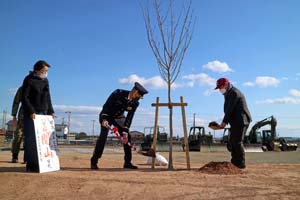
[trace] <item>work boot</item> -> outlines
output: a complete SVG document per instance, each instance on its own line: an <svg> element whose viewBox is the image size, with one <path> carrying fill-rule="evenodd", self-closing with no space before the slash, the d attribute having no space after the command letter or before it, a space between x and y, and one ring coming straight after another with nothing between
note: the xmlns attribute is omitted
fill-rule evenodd
<svg viewBox="0 0 300 200"><path fill-rule="evenodd" d="M91 162L91 169L96 170L100 169L99 168L97 165L98 164L92 164Z"/></svg>
<svg viewBox="0 0 300 200"><path fill-rule="evenodd" d="M14 163L18 163L18 155L14 153L13 153L12 157L12 161L10 162Z"/></svg>
<svg viewBox="0 0 300 200"><path fill-rule="evenodd" d="M245 164L241 164L236 166L241 169L245 169L246 167L246 165Z"/></svg>
<svg viewBox="0 0 300 200"><path fill-rule="evenodd" d="M247 168L245 167L247 166L243 163L235 164L237 163L231 163L234 165L238 168L243 169Z"/></svg>
<svg viewBox="0 0 300 200"><path fill-rule="evenodd" d="M91 158L91 169L96 170L100 169L99 168L97 165L97 163L95 163L93 158Z"/></svg>
<svg viewBox="0 0 300 200"><path fill-rule="evenodd" d="M138 169L138 167L130 163L125 163L123 167L126 169Z"/></svg>

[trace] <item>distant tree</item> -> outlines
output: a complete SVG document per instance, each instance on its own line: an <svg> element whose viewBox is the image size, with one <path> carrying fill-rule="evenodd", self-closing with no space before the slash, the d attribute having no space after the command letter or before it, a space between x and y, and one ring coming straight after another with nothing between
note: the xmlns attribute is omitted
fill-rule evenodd
<svg viewBox="0 0 300 200"><path fill-rule="evenodd" d="M148 0L146 4L143 7L143 15L147 33L148 42L159 66L159 71L162 78L167 83L168 91L169 115L170 142L169 157L169 169L173 169L172 147L173 133L173 129L172 118L173 114L171 92L173 82L174 83L180 72L183 60L186 52L190 44L193 34L195 22L192 7L192 0L187 1L183 0L178 13L174 6L174 0L164 1L166 0Z"/></svg>
<svg viewBox="0 0 300 200"><path fill-rule="evenodd" d="M75 136L75 139L83 139L87 138L87 134L85 132L81 132Z"/></svg>

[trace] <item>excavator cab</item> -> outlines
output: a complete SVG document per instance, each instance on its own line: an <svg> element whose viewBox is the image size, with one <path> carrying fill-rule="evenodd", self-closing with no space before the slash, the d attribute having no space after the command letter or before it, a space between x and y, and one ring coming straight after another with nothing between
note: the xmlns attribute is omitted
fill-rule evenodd
<svg viewBox="0 0 300 200"><path fill-rule="evenodd" d="M265 146L266 147L268 151L274 151L275 149L275 137L274 139L273 134L271 130L263 130L262 133L262 142L263 146Z"/></svg>
<svg viewBox="0 0 300 200"><path fill-rule="evenodd" d="M190 151L201 151L201 136L205 134L205 130L204 127L191 127L190 130L188 138L189 148Z"/></svg>
<svg viewBox="0 0 300 200"><path fill-rule="evenodd" d="M144 130L145 138L144 136L144 141L141 145L142 150L145 151L149 151L147 150L151 149L152 143L153 141L154 127L145 127ZM158 126L157 129L157 145L160 145L167 144L168 138L168 136L166 132L164 127Z"/></svg>
<svg viewBox="0 0 300 200"><path fill-rule="evenodd" d="M256 139L257 143L261 143L259 144L263 143L263 137L261 132L256 132Z"/></svg>
<svg viewBox="0 0 300 200"><path fill-rule="evenodd" d="M272 137L272 133L271 130L263 130L262 132L263 138L262 139L263 143L268 143L273 141L275 139Z"/></svg>
<svg viewBox="0 0 300 200"><path fill-rule="evenodd" d="M205 128L201 126L194 126L190 128L189 137L188 135L189 150L192 151L201 151L201 145L203 144L207 145L211 145L213 141L213 136L210 134L206 134L205 132Z"/></svg>

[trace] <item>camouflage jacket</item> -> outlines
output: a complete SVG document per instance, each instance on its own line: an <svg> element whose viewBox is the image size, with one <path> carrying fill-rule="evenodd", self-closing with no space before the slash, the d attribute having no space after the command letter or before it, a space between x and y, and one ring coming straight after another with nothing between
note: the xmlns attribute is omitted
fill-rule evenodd
<svg viewBox="0 0 300 200"><path fill-rule="evenodd" d="M22 98L22 87L23 86L19 87L16 94L15 95L12 107L12 111L11 115L18 118L18 120L22 120L23 118L23 110L21 102ZM21 107L20 105L21 103Z"/></svg>

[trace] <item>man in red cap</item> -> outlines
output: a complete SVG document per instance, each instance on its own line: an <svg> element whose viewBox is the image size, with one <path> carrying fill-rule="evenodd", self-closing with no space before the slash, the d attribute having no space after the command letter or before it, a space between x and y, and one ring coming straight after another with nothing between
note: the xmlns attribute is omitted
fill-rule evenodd
<svg viewBox="0 0 300 200"><path fill-rule="evenodd" d="M231 147L231 163L238 167L242 169L246 167L245 162L245 153L243 143L243 139L249 125L251 121L251 116L246 102L245 97L242 92L231 84L227 78L221 78L217 80L215 89L219 89L220 93L224 95L225 100L224 105L224 116L220 127L223 128L229 123L230 125L230 132L229 143Z"/></svg>

